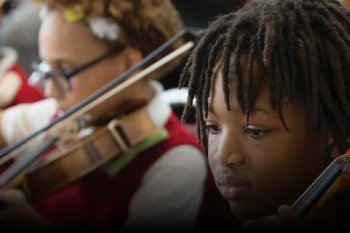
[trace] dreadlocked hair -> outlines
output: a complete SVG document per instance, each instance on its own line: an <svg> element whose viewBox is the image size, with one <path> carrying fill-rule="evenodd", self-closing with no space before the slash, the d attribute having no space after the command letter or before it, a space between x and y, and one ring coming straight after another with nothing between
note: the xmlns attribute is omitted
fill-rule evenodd
<svg viewBox="0 0 350 233"><path fill-rule="evenodd" d="M207 143L206 129L204 120L208 113L208 101L213 80L213 67L218 61L222 61L222 87L225 98L226 107L230 111L229 92L233 89L240 107L247 117L247 122L255 103L257 91L262 82L268 84L272 108L277 112L284 127L288 130L283 114L282 108L286 102L295 98L303 103L307 111L307 117L313 129L318 130L325 136L331 131L334 136L335 144L342 153L348 146L347 139L349 132L348 121L350 110L349 89L350 67L350 12L346 9L336 0L255 0L248 3L238 11L219 16L210 24L192 51L183 70L178 87L187 86L189 90L187 103L182 116L183 121L187 120L194 103L195 107L198 137L201 143L207 148ZM242 85L242 75L240 59L243 55L248 59L247 80ZM258 77L253 79L253 65L255 61L259 72ZM229 85L230 78L235 80L234 85Z"/></svg>

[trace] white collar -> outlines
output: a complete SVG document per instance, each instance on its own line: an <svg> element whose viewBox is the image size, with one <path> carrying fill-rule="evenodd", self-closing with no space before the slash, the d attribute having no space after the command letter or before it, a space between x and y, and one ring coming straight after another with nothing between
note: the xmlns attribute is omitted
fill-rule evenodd
<svg viewBox="0 0 350 233"><path fill-rule="evenodd" d="M157 127L164 127L171 113L171 107L162 99L161 94L163 90L163 86L158 82L154 80L151 80L150 83L152 87L155 91L155 95L154 96L148 105L147 109L152 120Z"/></svg>

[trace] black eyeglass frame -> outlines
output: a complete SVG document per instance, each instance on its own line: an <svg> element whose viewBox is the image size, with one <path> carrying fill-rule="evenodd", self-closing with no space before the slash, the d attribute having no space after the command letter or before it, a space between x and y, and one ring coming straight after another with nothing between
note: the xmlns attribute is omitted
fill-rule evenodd
<svg viewBox="0 0 350 233"><path fill-rule="evenodd" d="M40 73L41 76L45 78L45 80L50 79L51 79L61 92L71 91L71 81L72 77L85 70L102 61L108 57L112 55L121 51L123 47L117 46L119 47L115 47L107 52L96 58L77 68L73 70L69 70L69 71L61 69L52 69L48 71L42 71L40 67L45 62L39 62L33 63L33 67L34 71ZM63 90L64 88L53 78L58 76L63 76L66 80L68 85L68 89L67 90Z"/></svg>

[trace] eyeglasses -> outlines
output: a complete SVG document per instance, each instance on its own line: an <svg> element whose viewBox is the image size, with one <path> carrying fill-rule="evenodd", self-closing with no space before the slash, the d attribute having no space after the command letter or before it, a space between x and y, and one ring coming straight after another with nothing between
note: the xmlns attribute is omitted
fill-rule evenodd
<svg viewBox="0 0 350 233"><path fill-rule="evenodd" d="M61 93L65 93L71 91L72 87L71 86L71 81L72 77L85 70L100 62L113 54L117 53L117 52L121 51L121 47L117 47L83 65L73 70L67 69L53 69L45 62L37 62L33 64L34 71L30 77L29 80L30 83L38 88L43 91L48 80L51 80L55 86Z"/></svg>

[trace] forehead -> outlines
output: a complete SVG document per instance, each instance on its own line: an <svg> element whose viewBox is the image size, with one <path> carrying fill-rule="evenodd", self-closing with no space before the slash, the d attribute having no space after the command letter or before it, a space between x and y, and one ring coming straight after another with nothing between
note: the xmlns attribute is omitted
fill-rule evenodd
<svg viewBox="0 0 350 233"><path fill-rule="evenodd" d="M218 61L213 68L213 77L212 84L209 96L209 102L212 106L214 102L213 98L220 99L221 104L226 104L225 99L225 89L229 88L228 91L228 96L230 103L230 108L238 110L239 108L243 113L248 101L253 101L251 108L253 108L257 105L263 105L270 110L272 110L269 86L265 81L258 83L257 80L259 77L259 73L257 67L253 65L249 67L247 59L241 58L242 62L240 67L241 73L240 77L236 77L236 72L231 65L227 81L223 77L223 65L222 61ZM248 68L252 69L249 75ZM250 84L247 82L253 82Z"/></svg>
<svg viewBox="0 0 350 233"><path fill-rule="evenodd" d="M88 56L89 53L95 53L103 49L106 45L101 41L96 38L91 32L87 25L83 23L79 22L68 22L62 18L60 14L54 11L50 11L42 22L39 32L39 48L40 56L44 58L54 56L58 57L65 56L78 56L76 55Z"/></svg>
<svg viewBox="0 0 350 233"><path fill-rule="evenodd" d="M213 75L212 79L217 79L219 76L221 81L219 83L222 89L227 85L230 89L230 94L242 93L242 95L248 95L250 91L249 92L249 88L251 88L256 92L258 92L262 84L266 84L268 77L264 77L262 76L257 63L256 60L249 61L248 56L246 55L242 55L238 58L236 54L233 54L230 59L228 70L227 75L228 73L228 83L225 83L222 79L224 68L225 70L224 63L222 57L218 58L215 64L212 68Z"/></svg>
<svg viewBox="0 0 350 233"><path fill-rule="evenodd" d="M300 124L306 129L312 128L310 123L309 125L305 106L299 101L295 99L283 102L281 107L283 111L280 113L277 109L272 106L271 96L268 83L262 83L259 87L258 91L253 93L256 97L249 111L249 120L254 119L258 116L265 116L264 120L268 115L268 119L272 120L279 124L284 124L290 130L299 129ZM222 76L222 70L218 69L214 78L208 105L209 103L209 115L214 114L219 119L225 119L227 116L234 117L229 119L230 122L238 116L245 123L247 114L241 107L235 91L233 87L230 88L229 96L230 106L230 110L226 107L225 98ZM231 84L235 82L233 79L228 79ZM282 121L281 115L282 112L284 123Z"/></svg>

